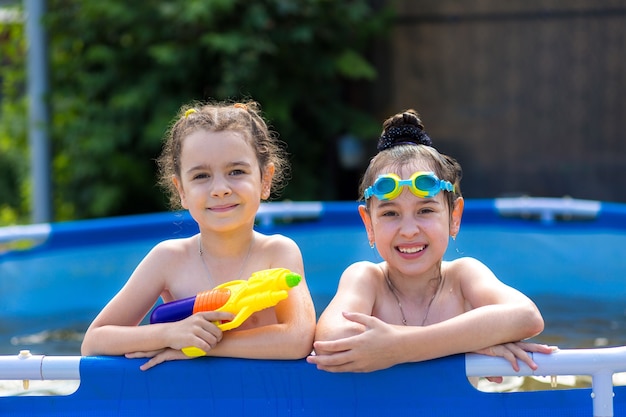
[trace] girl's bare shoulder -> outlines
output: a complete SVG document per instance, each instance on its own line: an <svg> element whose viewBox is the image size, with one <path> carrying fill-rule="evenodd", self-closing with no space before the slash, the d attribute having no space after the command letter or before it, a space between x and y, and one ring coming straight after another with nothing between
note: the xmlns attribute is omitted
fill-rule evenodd
<svg viewBox="0 0 626 417"><path fill-rule="evenodd" d="M159 242L152 248L143 260L142 263L154 266L160 266L167 269L183 262L187 262L189 255L193 252L198 250L194 248L197 246L197 238L193 237L188 238L170 239Z"/></svg>
<svg viewBox="0 0 626 417"><path fill-rule="evenodd" d="M473 271L482 272L489 271L488 267L478 259L470 257L463 257L452 260L444 262L445 267L448 272L457 273Z"/></svg>
<svg viewBox="0 0 626 417"><path fill-rule="evenodd" d="M196 236L191 236L193 237L170 239L161 241L154 246L151 251L159 255L166 256L174 256L179 255L183 253L187 253L193 245L197 247L198 245Z"/></svg>
<svg viewBox="0 0 626 417"><path fill-rule="evenodd" d="M255 238L264 249L272 250L291 249L299 249L297 243L292 239L286 236L279 234L268 235L257 233Z"/></svg>
<svg viewBox="0 0 626 417"><path fill-rule="evenodd" d="M304 262L300 248L294 240L281 234L267 235L261 234L257 232L255 236L255 246L252 257L256 270L271 268L287 268L304 276Z"/></svg>
<svg viewBox="0 0 626 417"><path fill-rule="evenodd" d="M442 266L444 269L446 277L450 282L455 282L463 288L476 287L479 285L491 285L498 282L497 278L489 267L479 260L471 257L463 257L451 261L445 262Z"/></svg>
<svg viewBox="0 0 626 417"><path fill-rule="evenodd" d="M355 285L361 285L371 287L375 287L385 280L383 270L380 264L375 263L368 261L358 261L348 266L343 273L341 277L341 281Z"/></svg>
<svg viewBox="0 0 626 417"><path fill-rule="evenodd" d="M302 268L303 261L301 251L297 243L292 239L286 236L280 234L266 235L257 233L255 238L256 240L255 246L257 246L255 251L264 254L263 256L268 262L271 265L285 266L286 267L290 265L298 270Z"/></svg>
<svg viewBox="0 0 626 417"><path fill-rule="evenodd" d="M159 293L172 287L172 283L176 281L178 277L186 277L191 275L190 272L193 263L189 262L191 254L191 243L193 238L184 238L162 241L157 243L141 261L134 270L128 282L132 288L136 288L153 289Z"/></svg>

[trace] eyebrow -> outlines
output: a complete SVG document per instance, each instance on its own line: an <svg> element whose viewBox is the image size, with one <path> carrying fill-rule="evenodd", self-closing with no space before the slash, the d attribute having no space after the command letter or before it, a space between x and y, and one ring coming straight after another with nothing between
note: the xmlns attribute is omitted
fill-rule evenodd
<svg viewBox="0 0 626 417"><path fill-rule="evenodd" d="M207 169L209 169L207 165L205 164L201 164L192 167L185 172L187 173L191 173L195 171L209 170Z"/></svg>
<svg viewBox="0 0 626 417"><path fill-rule="evenodd" d="M233 161L228 163L225 167L227 169L231 169L237 167L251 167L250 163L246 161ZM191 173L196 171L200 171L209 170L211 169L209 165L203 163L192 167L185 172L187 173Z"/></svg>
<svg viewBox="0 0 626 417"><path fill-rule="evenodd" d="M419 205L423 206L429 204L433 204L441 206L444 205L438 201L434 198L423 198L415 197L420 199ZM395 199L391 200L385 200L379 201L377 208L385 208L389 206L397 206L398 204L394 201Z"/></svg>

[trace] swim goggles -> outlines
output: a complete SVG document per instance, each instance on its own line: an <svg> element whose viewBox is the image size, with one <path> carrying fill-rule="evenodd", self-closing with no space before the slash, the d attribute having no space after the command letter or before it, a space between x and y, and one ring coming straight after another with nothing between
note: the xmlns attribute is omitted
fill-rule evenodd
<svg viewBox="0 0 626 417"><path fill-rule="evenodd" d="M402 191L402 186L407 186L414 195L423 198L431 198L437 195L441 190L454 192L455 188L449 181L441 180L432 172L417 171L409 179L403 180L397 175L392 173L380 175L376 180L373 185L367 188L364 193L365 201L375 195L380 200L388 200L395 199Z"/></svg>

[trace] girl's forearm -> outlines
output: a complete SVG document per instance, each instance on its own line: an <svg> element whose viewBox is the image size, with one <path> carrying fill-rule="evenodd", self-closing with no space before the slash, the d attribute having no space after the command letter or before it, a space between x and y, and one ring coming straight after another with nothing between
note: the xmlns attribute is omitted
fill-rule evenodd
<svg viewBox="0 0 626 417"><path fill-rule="evenodd" d="M519 341L535 336L543 330L543 320L536 309L517 306L501 305L489 305L472 310L443 322L425 327L409 327L402 329L400 339L394 349L400 357L407 355L398 362L410 362L426 360L448 355L475 351L503 343Z"/></svg>
<svg viewBox="0 0 626 417"><path fill-rule="evenodd" d="M141 326L123 326L107 325L97 328L89 329L84 338L81 348L81 354L86 356L105 355L123 355L127 353L153 351L168 347L167 342L164 338L167 332L161 325Z"/></svg>
<svg viewBox="0 0 626 417"><path fill-rule="evenodd" d="M314 323L307 328L301 325L297 331L287 324L274 324L246 330L225 332L222 340L211 351L207 352L207 356L259 359L301 359L311 353L314 333Z"/></svg>

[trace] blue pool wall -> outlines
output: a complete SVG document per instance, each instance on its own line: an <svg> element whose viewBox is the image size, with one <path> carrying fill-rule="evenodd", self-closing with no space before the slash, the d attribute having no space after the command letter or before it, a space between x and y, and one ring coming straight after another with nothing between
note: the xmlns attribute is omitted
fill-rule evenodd
<svg viewBox="0 0 626 417"><path fill-rule="evenodd" d="M583 201L584 210L568 209L571 200L554 199L540 203L538 207L523 200L472 200L467 200L460 233L455 241L451 240L445 260L471 255L485 262L501 280L531 296L548 294L599 299L618 299L626 297L626 204ZM78 311L98 312L123 285L141 259L159 240L186 237L198 232L197 226L185 211L58 223L14 229L0 229L0 242L22 234L37 243L28 250L10 250L0 253L0 317L72 314ZM281 233L294 239L300 246L304 257L306 277L319 313L334 294L341 273L350 263L360 260L381 261L380 255L369 247L355 202L312 202L300 204L266 203L261 210L257 230L263 233Z"/></svg>
<svg viewBox="0 0 626 417"><path fill-rule="evenodd" d="M143 360L118 357L83 357L80 364L81 383L77 392L67 396L17 396L0 398L0 414L8 416L76 417L89 416L170 416L174 415L243 416L257 415L315 417L342 416L364 417L395 416L451 416L476 417L493 416L526 417L547 416L554 417L593 416L591 389L567 389L504 393L485 393L472 388L465 375L465 355L455 355L434 360L400 365L380 371L368 373L331 373L320 371L304 361L266 361L226 358L199 358L193 361L169 361L146 372L138 370ZM626 386L615 386L611 407L616 417L626 413Z"/></svg>

